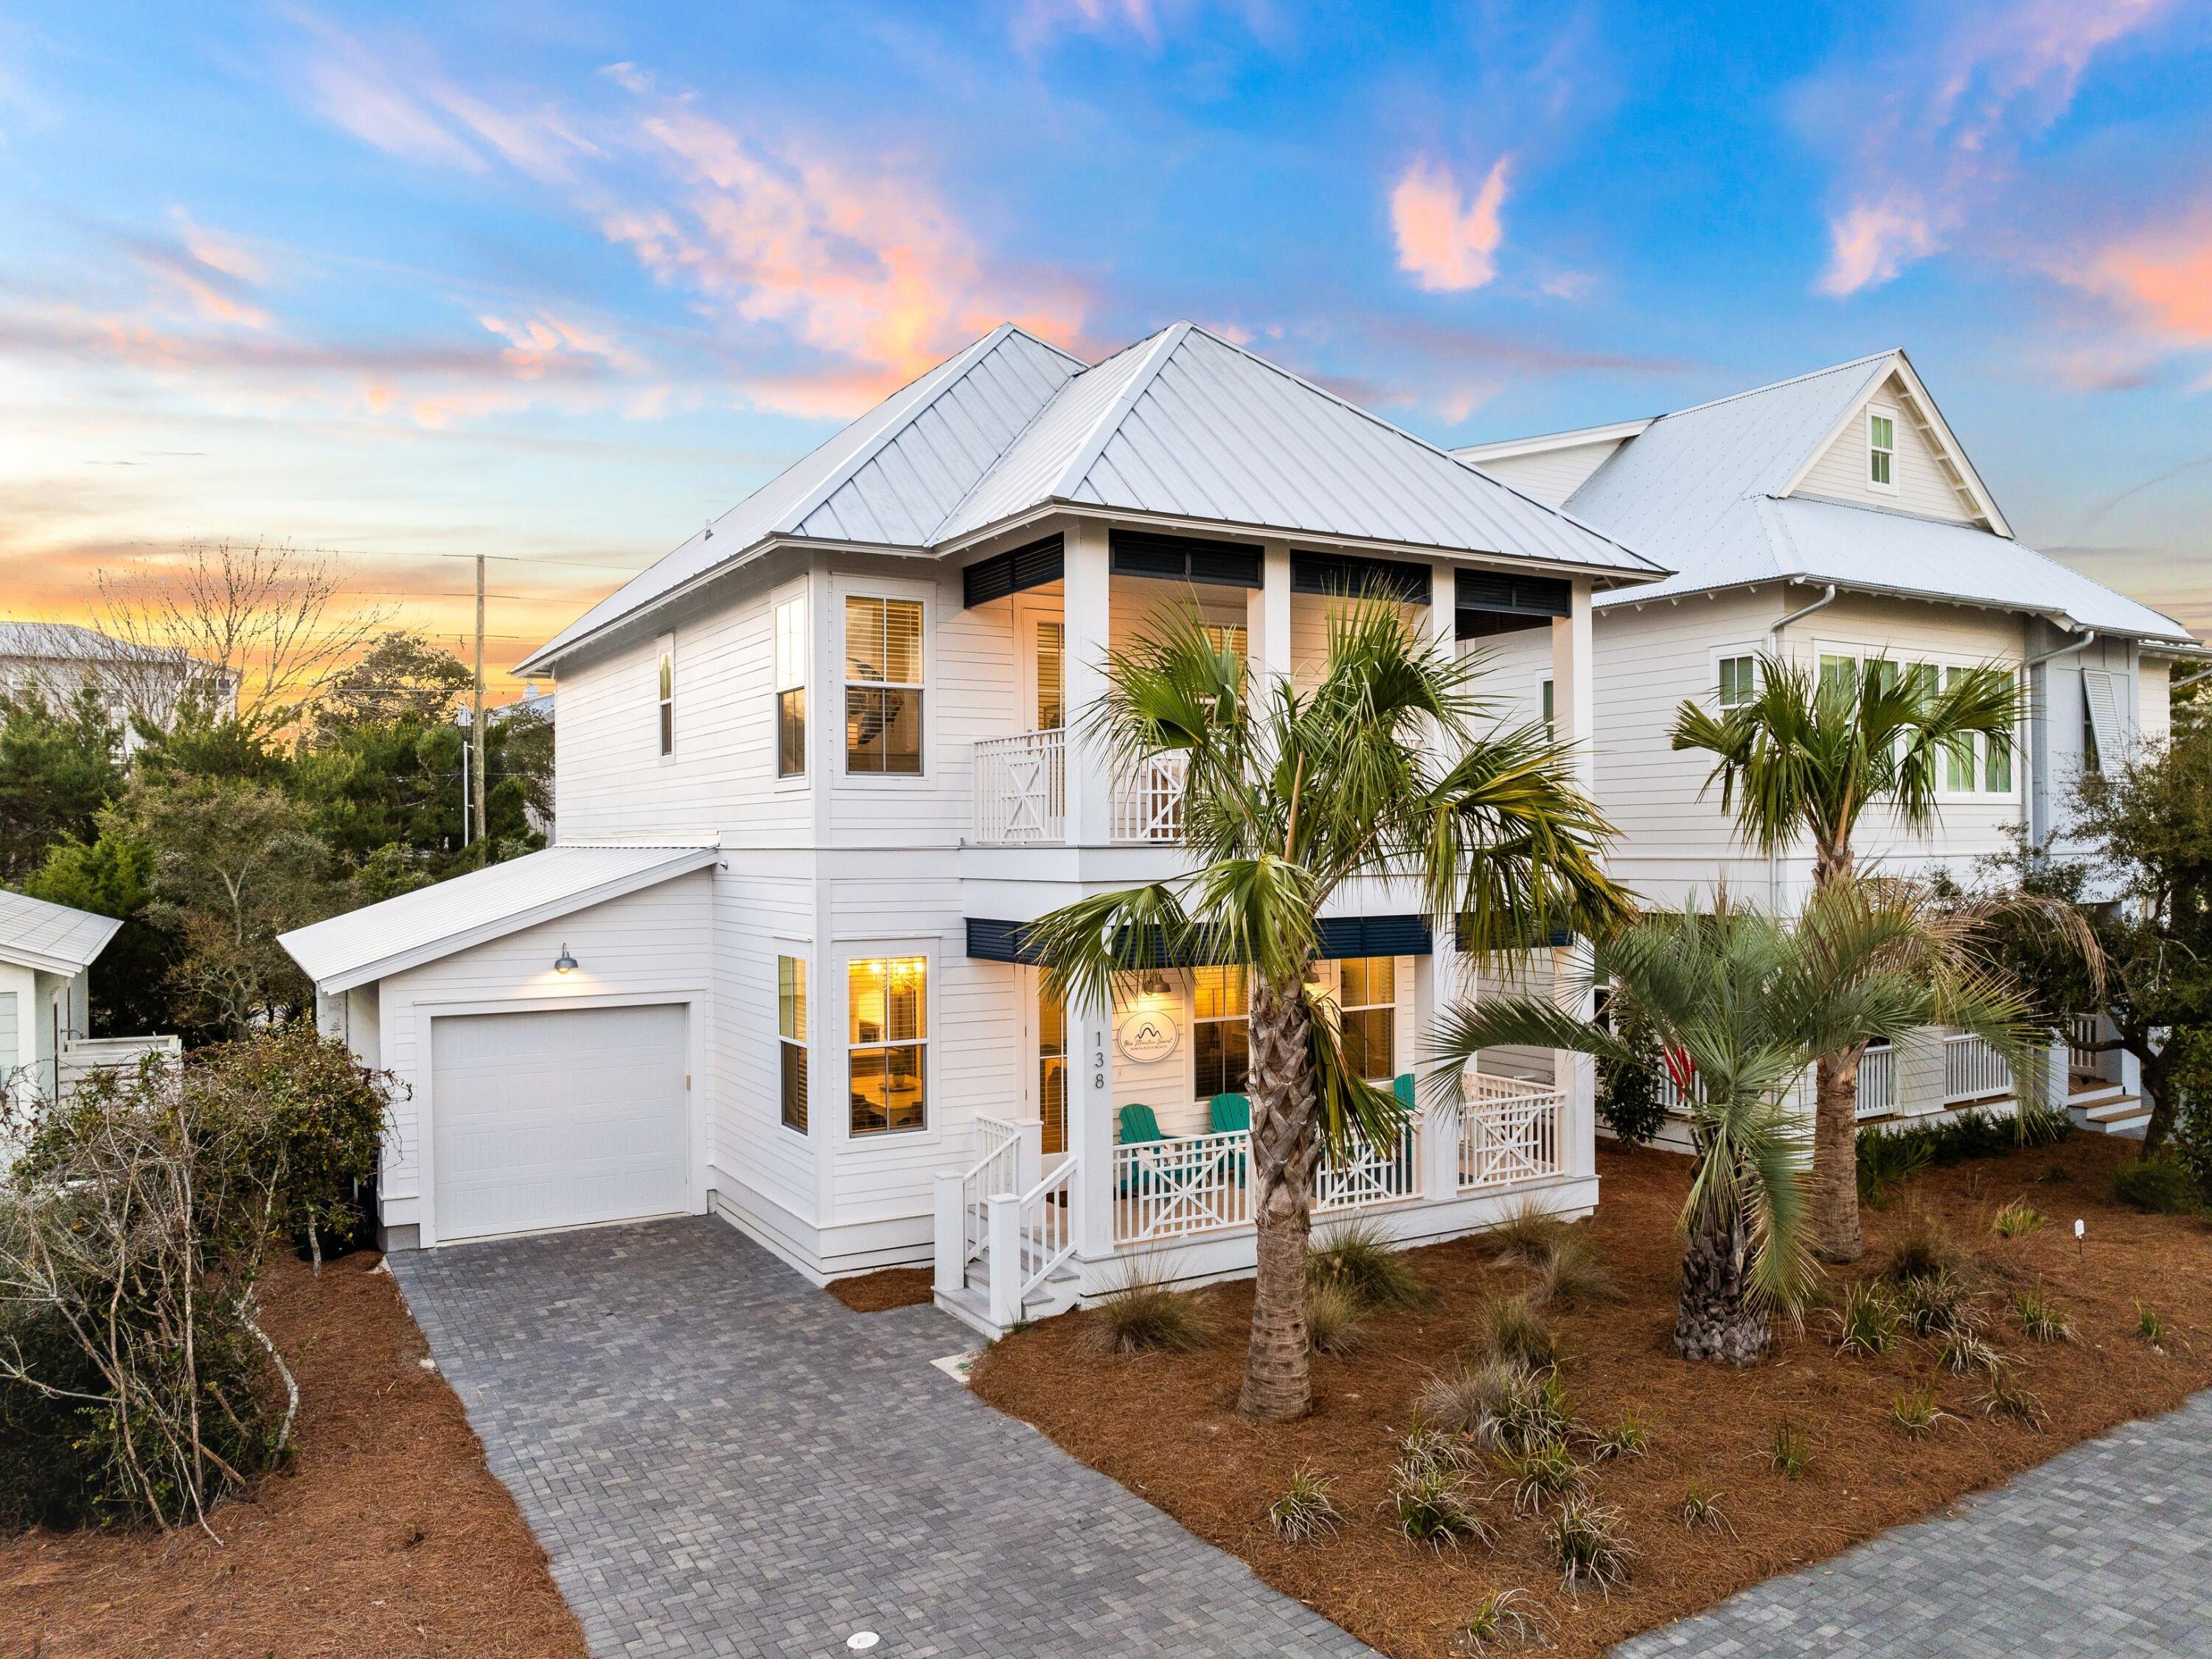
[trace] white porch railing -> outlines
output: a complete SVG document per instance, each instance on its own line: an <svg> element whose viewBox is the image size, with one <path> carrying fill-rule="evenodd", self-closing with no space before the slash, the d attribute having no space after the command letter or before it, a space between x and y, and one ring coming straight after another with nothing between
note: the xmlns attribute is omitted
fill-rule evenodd
<svg viewBox="0 0 2212 1659"><path fill-rule="evenodd" d="M1003 1330L1020 1322L1030 1294L1045 1283L1075 1251L1074 1210L1079 1187L1079 1158L1069 1156L1027 1192L997 1195L989 1201L989 1249L988 1304L993 1322Z"/></svg>
<svg viewBox="0 0 2212 1659"><path fill-rule="evenodd" d="M1016 1123L979 1115L975 1121L977 1161L961 1175L959 1197L963 1253L956 1269L963 1285L967 1267L980 1258L988 1243L988 1204L993 1198L1020 1191L1021 1185L1021 1126Z"/></svg>
<svg viewBox="0 0 2212 1659"><path fill-rule="evenodd" d="M1858 1119L1886 1115L1896 1111L1896 1050L1893 1047L1869 1048L1863 1052L1857 1072L1856 1115Z"/></svg>
<svg viewBox="0 0 2212 1659"><path fill-rule="evenodd" d="M1116 1243L1153 1242L1249 1224L1253 1220L1251 1142L1247 1130L1118 1145L1114 1148L1112 1198ZM1419 1196L1423 1115L1416 1113L1394 1147L1362 1147L1341 1167L1323 1163L1316 1174L1314 1213L1332 1214L1389 1205Z"/></svg>
<svg viewBox="0 0 2212 1659"><path fill-rule="evenodd" d="M84 1078L96 1072L111 1070L133 1073L149 1054L159 1058L165 1066L181 1063L181 1038L173 1034L103 1038L71 1037L64 1041L56 1068L56 1093L64 1098L72 1094Z"/></svg>
<svg viewBox="0 0 2212 1659"><path fill-rule="evenodd" d="M2103 1056L2094 1047L2100 1039L2100 1018L2095 1013L2068 1015L2064 1024L2069 1069L2077 1072L2095 1074L2100 1073Z"/></svg>
<svg viewBox="0 0 2212 1659"><path fill-rule="evenodd" d="M1048 730L977 742L974 746L975 832L978 842L997 844L1062 842L1066 836L1065 799L1066 733L1061 730Z"/></svg>
<svg viewBox="0 0 2212 1659"><path fill-rule="evenodd" d="M1182 833L1182 797L1188 772L1187 757L1180 753L1164 753L1141 760L1130 774L1116 781L1112 798L1110 835L1117 842L1159 842L1176 841Z"/></svg>
<svg viewBox="0 0 2212 1659"><path fill-rule="evenodd" d="M2008 1094L2012 1090L2012 1077L2007 1061L1985 1039L1970 1033L1947 1036L1944 1040L1944 1105L1950 1106L1968 1101Z"/></svg>
<svg viewBox="0 0 2212 1659"><path fill-rule="evenodd" d="M1471 1073L1467 1077L1459 1115L1459 1186L1462 1192L1559 1174L1563 1170L1561 1124L1565 1103L1565 1093L1555 1086L1495 1074Z"/></svg>

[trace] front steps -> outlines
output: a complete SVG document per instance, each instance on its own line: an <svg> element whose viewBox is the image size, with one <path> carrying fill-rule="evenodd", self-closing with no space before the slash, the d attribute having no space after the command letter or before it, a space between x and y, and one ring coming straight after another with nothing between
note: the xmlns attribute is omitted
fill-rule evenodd
<svg viewBox="0 0 2212 1659"><path fill-rule="evenodd" d="M2068 1111L2077 1127L2089 1133L2141 1138L2150 1117L2149 1105L2141 1097L2128 1093L2116 1084L2095 1091L2075 1094L2068 1100Z"/></svg>
<svg viewBox="0 0 2212 1659"><path fill-rule="evenodd" d="M991 1317L988 1287L990 1281L990 1252L987 1249L969 1267L966 1284L954 1290L938 1289L934 1294L935 1305L994 1341L1006 1333ZM1024 1323L1052 1316L1074 1307L1079 1300L1079 1273L1073 1257L1029 1293L1021 1308Z"/></svg>

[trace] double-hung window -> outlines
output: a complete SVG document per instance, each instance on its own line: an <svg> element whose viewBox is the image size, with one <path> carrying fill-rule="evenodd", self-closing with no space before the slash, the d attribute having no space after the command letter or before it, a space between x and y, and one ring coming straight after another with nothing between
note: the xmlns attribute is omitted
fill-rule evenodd
<svg viewBox="0 0 2212 1659"><path fill-rule="evenodd" d="M780 1116L781 1124L803 1134L808 1131L808 1051L806 963L804 957L777 957L780 1079Z"/></svg>
<svg viewBox="0 0 2212 1659"><path fill-rule="evenodd" d="M1868 416L1869 482L1871 488L1887 492L1895 491L1895 424L1893 414L1870 410Z"/></svg>
<svg viewBox="0 0 2212 1659"><path fill-rule="evenodd" d="M777 771L781 777L803 776L806 769L806 724L807 602L803 592L775 605L774 615L774 649Z"/></svg>
<svg viewBox="0 0 2212 1659"><path fill-rule="evenodd" d="M1556 740L1556 693L1554 678L1547 677L1540 680L1539 695L1541 722L1547 738Z"/></svg>
<svg viewBox="0 0 2212 1659"><path fill-rule="evenodd" d="M849 775L921 774L923 705L923 608L920 600L853 596L845 600L846 769Z"/></svg>
<svg viewBox="0 0 2212 1659"><path fill-rule="evenodd" d="M1387 1081L1397 1076L1395 1039L1396 1011L1395 958L1382 957L1343 959L1339 966L1340 1039L1346 1067L1354 1075L1370 1081Z"/></svg>
<svg viewBox="0 0 2212 1659"><path fill-rule="evenodd" d="M1245 969L1240 965L1198 967L1193 970L1194 1006L1193 1030L1196 1097L1204 1101L1223 1092L1245 1093L1249 1079L1249 1000Z"/></svg>
<svg viewBox="0 0 2212 1659"><path fill-rule="evenodd" d="M854 1136L924 1128L927 1124L927 972L926 958L917 957L853 960L848 966L849 1128Z"/></svg>
<svg viewBox="0 0 2212 1659"><path fill-rule="evenodd" d="M1732 708L1750 702L1756 694L1756 659L1752 654L1723 657L1717 664L1717 694L1719 705L1723 708Z"/></svg>
<svg viewBox="0 0 2212 1659"><path fill-rule="evenodd" d="M664 637L658 645L656 666L657 689L658 754L663 757L672 757L674 737L674 655L672 637Z"/></svg>

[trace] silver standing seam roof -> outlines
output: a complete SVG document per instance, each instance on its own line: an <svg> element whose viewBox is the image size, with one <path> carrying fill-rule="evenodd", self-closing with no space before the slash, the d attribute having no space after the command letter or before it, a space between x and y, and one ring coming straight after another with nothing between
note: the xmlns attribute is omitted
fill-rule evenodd
<svg viewBox="0 0 2212 1659"><path fill-rule="evenodd" d="M278 941L324 994L335 994L635 891L714 863L720 856L714 844L640 845L571 843L559 845L449 879L279 935Z"/></svg>
<svg viewBox="0 0 2212 1659"><path fill-rule="evenodd" d="M518 666L527 672L773 540L815 540L925 553L950 551L1052 506L1097 508L1237 532L1298 534L1581 568L1611 581L1649 582L1664 569L1572 515L1543 505L1370 412L1188 322L1178 322L1091 367L1006 324L874 409L598 605Z"/></svg>
<svg viewBox="0 0 2212 1659"><path fill-rule="evenodd" d="M1626 440L1565 501L1566 509L1673 568L1673 574L1649 586L1600 599L1604 606L1780 580L1838 584L1846 589L1939 599L2043 615L2063 624L2140 638L2194 644L2184 625L2020 543L1996 513L1989 527L1950 523L1879 507L1785 493L1855 409L1894 373L1918 384L1903 352L1893 349L1658 417ZM1954 459L1972 477L1971 465L1961 453Z"/></svg>
<svg viewBox="0 0 2212 1659"><path fill-rule="evenodd" d="M122 925L122 921L0 890L0 959L51 973L74 975L96 959Z"/></svg>

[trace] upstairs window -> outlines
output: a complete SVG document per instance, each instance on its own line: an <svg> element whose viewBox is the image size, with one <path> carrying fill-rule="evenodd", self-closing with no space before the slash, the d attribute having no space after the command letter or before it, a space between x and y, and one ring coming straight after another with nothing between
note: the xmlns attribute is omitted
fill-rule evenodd
<svg viewBox="0 0 2212 1659"><path fill-rule="evenodd" d="M807 659L807 605L804 593L779 603L775 608L774 628L776 744L778 776L804 776L806 768L805 668Z"/></svg>
<svg viewBox="0 0 2212 1659"><path fill-rule="evenodd" d="M1869 484L1875 489L1887 491L1895 489L1894 471L1895 453L1893 415L1870 411L1869 416Z"/></svg>
<svg viewBox="0 0 2212 1659"><path fill-rule="evenodd" d="M1725 709L1738 707L1752 702L1756 693L1756 659L1750 654L1723 658L1719 660L1717 673L1717 694L1720 706Z"/></svg>
<svg viewBox="0 0 2212 1659"><path fill-rule="evenodd" d="M672 639L665 638L660 644L657 655L658 753L664 757L673 756L673 722L674 687Z"/></svg>
<svg viewBox="0 0 2212 1659"><path fill-rule="evenodd" d="M845 602L847 768L848 775L919 775L921 771L923 696L922 605L917 600L849 596Z"/></svg>
<svg viewBox="0 0 2212 1659"><path fill-rule="evenodd" d="M780 1077L780 1119L782 1125L803 1134L808 1130L808 1072L806 963L803 957L777 957Z"/></svg>

